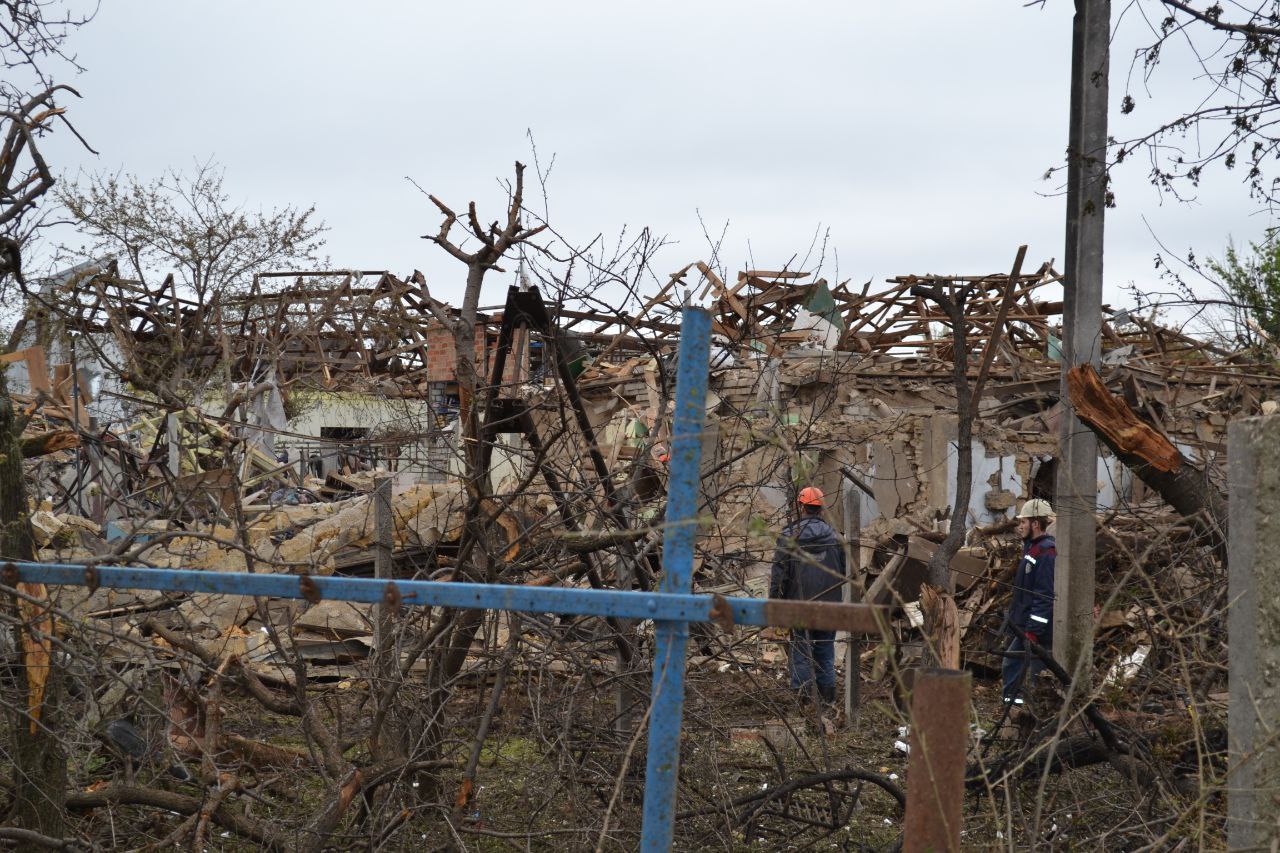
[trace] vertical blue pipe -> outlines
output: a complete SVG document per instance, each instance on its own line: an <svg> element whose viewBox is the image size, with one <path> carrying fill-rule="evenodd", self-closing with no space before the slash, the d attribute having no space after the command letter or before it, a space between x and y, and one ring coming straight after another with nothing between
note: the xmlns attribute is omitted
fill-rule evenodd
<svg viewBox="0 0 1280 853"><path fill-rule="evenodd" d="M664 536L662 593L690 593L692 588L692 569L698 504L702 439L709 367L710 315L705 310L687 307L683 310L678 355L677 383ZM641 849L647 853L663 853L670 850L673 839L680 733L682 721L688 623L684 621L659 621L656 628Z"/></svg>

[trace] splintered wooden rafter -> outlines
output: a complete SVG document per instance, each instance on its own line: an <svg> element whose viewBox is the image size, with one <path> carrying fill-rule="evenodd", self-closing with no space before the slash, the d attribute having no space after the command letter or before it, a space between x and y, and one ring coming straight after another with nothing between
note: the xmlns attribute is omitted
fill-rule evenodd
<svg viewBox="0 0 1280 853"><path fill-rule="evenodd" d="M278 381L311 383L325 388L396 390L402 396L426 396L421 381L427 373L427 329L434 321L424 309L429 297L419 282L405 282L385 271L320 271L258 274L246 292L203 306L181 296L170 281L154 290L106 271L93 277L90 284L65 295L69 328L84 332L111 332L133 368L157 373L171 369L174 358L182 361L189 372L209 371L220 365L229 367L233 381L257 381L268 363L275 365ZM281 279L292 279L284 289L272 286Z"/></svg>
<svg viewBox="0 0 1280 853"><path fill-rule="evenodd" d="M432 298L420 273L403 280L387 272L339 270L258 274L245 292L200 305L183 296L171 278L154 287L122 278L110 267L65 287L57 296L69 329L113 335L131 373L197 377L218 371L234 382L260 382L268 365L274 365L277 381L412 397L427 396L430 330L442 314L457 313ZM676 271L635 313L599 311L574 303L550 306L557 328L586 347L596 360L617 362L670 350L679 335L678 314L686 298L711 303L713 330L723 344L748 359L761 355L775 358L807 341L807 333L794 329L800 309L813 298L815 286L826 285L845 326L836 348L872 358L858 373L870 380L880 373L907 378L936 378L949 370L951 338L946 315L910 294L913 286L938 283L971 289L965 310L966 336L976 357L995 339L989 358L998 381L1040 381L1058 369L1050 355L1061 318L1060 276L1048 262L1010 282L1009 275L907 275L889 279L885 289L873 293L870 282L852 290L845 281L832 286L808 272L786 269L740 271L731 284L707 263L697 260ZM1103 349L1143 383L1167 386L1173 370L1181 382L1207 384L1221 375L1252 382L1262 373L1246 359L1147 318L1121 314L1102 324ZM486 317L491 342L501 316Z"/></svg>

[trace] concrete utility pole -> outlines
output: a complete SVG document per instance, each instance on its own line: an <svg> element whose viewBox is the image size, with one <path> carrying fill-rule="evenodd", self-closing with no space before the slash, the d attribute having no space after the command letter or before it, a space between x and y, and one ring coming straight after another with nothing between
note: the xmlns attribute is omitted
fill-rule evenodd
<svg viewBox="0 0 1280 853"><path fill-rule="evenodd" d="M1280 731L1280 442L1280 415L1241 419L1230 424L1228 434L1229 511L1229 599L1228 622L1230 700L1228 714L1228 849L1274 849L1280 840L1280 748L1276 733Z"/></svg>
<svg viewBox="0 0 1280 853"><path fill-rule="evenodd" d="M1064 408L1060 437L1061 450L1056 489L1058 567L1055 578L1054 653L1070 672L1086 672L1092 651L1095 572L1097 473L1098 448L1096 435L1077 418L1069 402L1066 380L1068 368L1083 363L1099 364L1103 263L1110 21L1110 0L1076 0L1073 34L1070 121L1067 176L1067 202L1061 402Z"/></svg>

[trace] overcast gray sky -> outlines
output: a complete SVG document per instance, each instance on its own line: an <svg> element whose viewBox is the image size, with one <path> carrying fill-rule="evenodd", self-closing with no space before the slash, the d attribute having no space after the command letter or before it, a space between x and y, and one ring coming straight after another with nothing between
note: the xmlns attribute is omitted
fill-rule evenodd
<svg viewBox="0 0 1280 853"><path fill-rule="evenodd" d="M697 214L716 235L729 223L720 259L730 268L775 267L807 252L818 228L831 230L825 270L859 282L905 273L1007 271L1018 243L1029 243L1029 263L1062 256L1064 202L1041 177L1066 148L1071 2L1050 0L1042 10L1011 0L894 3L602 2L473 3L273 2L164 3L104 0L99 16L73 38L86 73L75 81L85 99L70 106L78 127L101 153L90 156L64 135L49 146L50 160L68 170L123 170L147 177L213 157L226 167L228 189L248 206L313 205L331 227L327 251L336 267L424 271L438 297L457 299L462 278L458 264L420 237L438 228L439 216L406 176L459 209L474 198L489 220L500 215L504 197L499 185L517 158L529 162L531 131L544 165L556 156L548 187L551 223L575 243L646 226L675 242L657 261L661 274L710 254ZM1231 175L1212 175L1196 204L1162 204L1137 160L1117 176L1118 209L1108 212L1107 298L1119 304L1126 281L1154 288L1151 258L1158 249L1142 217L1170 248L1216 254L1228 238L1255 239L1268 223ZM1118 106L1131 45L1123 31L1114 49L1112 104ZM1140 103L1130 126L1159 117L1164 102ZM508 279L495 275L484 301L497 302Z"/></svg>

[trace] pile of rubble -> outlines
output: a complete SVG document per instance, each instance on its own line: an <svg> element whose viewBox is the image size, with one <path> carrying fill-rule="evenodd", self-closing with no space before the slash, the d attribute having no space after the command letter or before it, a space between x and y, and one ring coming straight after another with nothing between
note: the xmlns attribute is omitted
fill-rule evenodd
<svg viewBox="0 0 1280 853"><path fill-rule="evenodd" d="M707 264L680 269L636 313L603 314L544 304L537 292L513 287L505 307L481 315L476 357L493 390L485 414L495 530L505 549L498 577L507 583L620 583L622 563L634 562L641 585L656 571L682 289L712 307L714 337L703 460L703 514L695 570L700 589L763 595L775 540L802 484L817 484L832 498L829 518L850 544L853 597L900 606L904 639L911 637L923 570L948 524L956 487L955 335L949 314L921 294L923 286L963 295L967 372L986 379L975 408L970 539L952 564L967 648L974 657L990 650L1008 592L1012 508L1027 497L1052 497L1060 417L1060 277L1048 263L1023 276L899 276L877 293L791 271L744 271L730 287ZM375 537L372 490L384 476L392 482L394 567L400 576L449 577L470 498L460 482L454 340L422 282L381 273L295 273L293 285L274 293L260 286L233 301L205 306L123 282L114 269L94 267L45 290L65 308L55 329L48 312L31 317L32 345L4 358L25 368L13 397L22 412L41 558L60 561L125 562L209 570L372 574ZM1102 379L1211 477L1223 467L1225 421L1268 405L1280 380L1274 367L1125 312L1106 312ZM253 607L233 597L98 593L74 604L75 611L129 632L164 608L213 645L254 637ZM1106 456L1099 463L1100 552L1114 563L1113 537L1138 551L1157 528L1175 545L1191 539L1126 466ZM309 614L305 602L280 611L338 665L370 637L367 608ZM395 404L396 449L349 420L304 435L300 399L319 412L351 406L354 395L386 414ZM1103 630L1138 629L1146 615L1122 606L1101 615ZM200 405L173 398L200 380ZM424 468L410 463L423 444L435 460ZM1178 584L1200 584L1184 565ZM303 451L304 441L330 448L322 454ZM66 362L44 367L48 350Z"/></svg>

